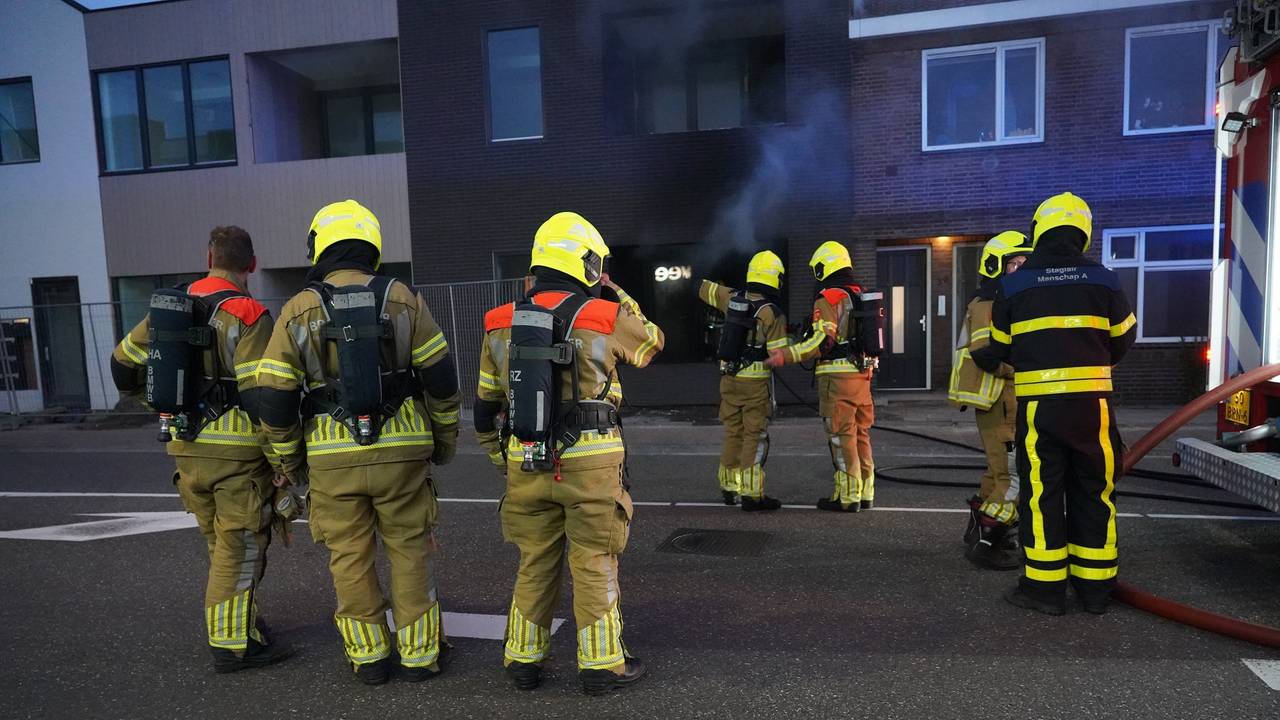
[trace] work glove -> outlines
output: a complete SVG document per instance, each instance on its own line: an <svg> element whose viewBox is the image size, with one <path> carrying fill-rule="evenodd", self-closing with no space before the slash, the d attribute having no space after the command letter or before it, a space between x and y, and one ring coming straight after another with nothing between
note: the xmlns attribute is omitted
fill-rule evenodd
<svg viewBox="0 0 1280 720"><path fill-rule="evenodd" d="M456 433L453 433L448 436L439 435L434 438L434 448L431 460L432 464L438 466L448 465L455 457L457 446L457 440Z"/></svg>
<svg viewBox="0 0 1280 720"><path fill-rule="evenodd" d="M296 485L290 482L289 478L282 473L277 473L273 479L273 491L272 502L273 524L282 537L287 548L292 542L291 524L294 520L302 516L306 508L306 499L307 489L305 485Z"/></svg>

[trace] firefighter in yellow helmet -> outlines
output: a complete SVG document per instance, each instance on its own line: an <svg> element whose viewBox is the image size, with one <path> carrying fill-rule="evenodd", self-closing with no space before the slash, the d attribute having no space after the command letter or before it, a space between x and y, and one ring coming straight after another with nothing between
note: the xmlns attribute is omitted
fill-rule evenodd
<svg viewBox="0 0 1280 720"><path fill-rule="evenodd" d="M610 250L593 225L575 212L553 214L536 232L531 259L533 285L523 300L495 307L486 314L474 419L477 437L494 464L505 472L508 484L500 512L504 538L519 548L520 559L504 644L505 670L517 687L530 691L541 684L543 664L549 653L553 614L559 605L562 569L566 559L572 576L574 614L578 629L577 665L584 693L600 695L635 682L645 674L644 664L629 655L621 637L623 624L619 605L618 556L626 546L633 509L624 476L624 445L618 413L622 396L617 366L645 367L664 346L662 330L645 318L636 302L609 280L602 266ZM618 302L600 298L602 285L610 289Z"/></svg>
<svg viewBox="0 0 1280 720"><path fill-rule="evenodd" d="M815 373L818 381L819 409L828 438L834 469L834 489L829 497L819 498L818 509L841 512L855 512L873 507L875 491L875 471L869 432L874 420L874 409L870 381L878 362L879 347L871 347L860 334L864 322L875 321L862 306L870 303L878 306L878 297L864 292L854 279L852 261L847 249L838 242L828 241L818 247L809 262L818 285L813 307L812 326L808 337L790 346L771 350L769 364L774 367L818 358Z"/></svg>
<svg viewBox="0 0 1280 720"><path fill-rule="evenodd" d="M1106 613L1119 569L1114 484L1122 463L1120 438L1111 402L1112 371L1134 343L1136 321L1116 274L1085 256L1092 230L1092 212L1081 198L1065 192L1043 202L1033 219L1033 253L1017 273L1000 278L993 306L990 344L973 352L974 361L987 372L998 373L1003 363L1016 369L1018 473L1025 487L1019 498L1019 535L1024 554L1024 577L1005 597L1013 605L1052 615L1064 614L1068 580L1087 613Z"/></svg>
<svg viewBox="0 0 1280 720"><path fill-rule="evenodd" d="M214 671L224 673L266 666L290 657L292 649L268 639L265 625L257 615L256 595L266 567L266 554L272 535L274 476L280 462L258 426L256 369L271 334L271 318L266 308L248 294L247 280L257 265L250 236L242 228L231 226L212 230L208 248L209 275L181 289L158 291L152 298L148 315L123 338L111 357L112 380L123 395L141 394L147 387L148 402L163 413L161 438L176 462L175 484L187 511L193 514L206 541L210 562L205 591L207 641L213 655ZM179 387L206 410L196 413L194 404L175 414L158 389ZM207 333L208 339L196 353L195 373L176 364L184 349L190 354L191 338ZM292 519L292 509L280 507L287 516L276 519L288 539L286 521Z"/></svg>
<svg viewBox="0 0 1280 720"><path fill-rule="evenodd" d="M764 251L753 256L748 265L745 290L738 290L707 280L700 282L699 297L705 303L726 315L717 354L721 371L719 416L726 431L717 475L725 504L732 505L740 494L743 511L770 511L780 508L779 501L764 494L765 464L769 446L768 426L774 407L770 368L766 363L769 350L787 347L786 319L781 306L780 289L785 266L774 252Z"/></svg>
<svg viewBox="0 0 1280 720"><path fill-rule="evenodd" d="M1017 405L1013 384L1014 370L1007 364L1002 364L996 374L985 372L973 362L972 353L990 343L991 334L991 311L999 278L1015 272L1033 250L1025 235L1015 231L1008 231L991 238L984 247L979 266L982 281L968 304L953 362L949 391L949 400L962 409L973 407L987 462L978 493L969 500L970 518L964 537L967 558L979 566L1000 570L1016 569L1023 558L1016 534L1019 485L1014 451Z"/></svg>
<svg viewBox="0 0 1280 720"><path fill-rule="evenodd" d="M397 280L378 274L383 237L375 214L351 199L323 207L314 217L308 238L308 286L285 304L258 371L258 383L264 387L262 421L292 483L309 487L313 538L327 546L337 599L335 621L347 658L360 682L385 684L397 657L401 676L414 682L438 675L446 645L432 566L437 506L430 467L449 463L455 452L460 399L453 362L445 339L421 296ZM374 560L380 537L390 564L392 628L387 623L388 602L379 584Z"/></svg>

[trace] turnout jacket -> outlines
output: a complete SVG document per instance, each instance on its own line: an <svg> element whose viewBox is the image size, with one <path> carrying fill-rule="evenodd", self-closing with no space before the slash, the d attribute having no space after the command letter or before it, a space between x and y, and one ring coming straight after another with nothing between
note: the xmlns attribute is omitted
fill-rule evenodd
<svg viewBox="0 0 1280 720"><path fill-rule="evenodd" d="M761 355L767 358L767 351L786 347L790 342L787 334L786 319L779 306L771 302L767 302L757 310L754 337L757 349L761 349ZM723 313L727 313L730 299L739 293L738 290L703 279L699 289L699 298L705 303ZM769 379L771 375L771 368L760 359L743 368L731 378L749 380ZM747 299L754 302L767 300L764 295L751 291L745 293Z"/></svg>
<svg viewBox="0 0 1280 720"><path fill-rule="evenodd" d="M972 352L975 363L987 372L998 373L1003 362L1013 366L1017 397L1038 399L1106 397L1112 392L1111 368L1120 362L1136 338L1136 320L1115 273L1059 243L1044 244L1048 236L1017 272L1001 278L995 293L989 345Z"/></svg>
<svg viewBox="0 0 1280 720"><path fill-rule="evenodd" d="M990 373L980 368L972 359L972 353L990 344L992 312L999 280L988 278L981 283L968 304L953 362L949 391L949 400L962 407L970 405L987 410L1006 393L1012 392L1012 385L1005 382L1014 378L1014 370L1006 363L1001 363L996 373Z"/></svg>
<svg viewBox="0 0 1280 720"><path fill-rule="evenodd" d="M271 331L270 313L242 287L235 283L235 274L215 269L204 278L193 283L187 289L188 295L205 296L232 289L245 296L225 300L208 323L213 328L219 365L225 380L235 380L243 404L249 404L257 386L256 373L259 361L267 346ZM251 461L264 456L277 467L279 461L257 423L243 407L233 407L202 430L193 441L183 441L176 438L165 444L168 455ZM145 388L145 374L149 350L150 319L149 314L126 334L113 351L112 360L117 388L124 394L137 395Z"/></svg>
<svg viewBox="0 0 1280 720"><path fill-rule="evenodd" d="M812 322L812 331L809 337L785 348L787 363L800 363L820 356L824 350L834 345L848 341L854 329L851 325L854 307L850 292L854 297L862 292L858 285L850 285L847 292L841 288L828 288L821 290L813 305ZM818 361L815 371L817 376L838 375L846 376L851 375L862 376L869 380L873 369L861 370L850 360L844 357Z"/></svg>
<svg viewBox="0 0 1280 720"><path fill-rule="evenodd" d="M299 394L322 387L326 376L338 377L337 352L325 352L321 331L327 315L319 294L309 288L292 297L282 310L258 370L258 382L270 395L264 395L263 426L290 479L303 467L332 469L387 462L428 461L437 445L451 453L456 446L460 397L446 339L432 317L422 297L398 281L392 281L387 290L384 319L392 325L393 338L390 358L383 351L383 368L389 370L416 369L425 391L408 397L382 427L374 444L357 445L346 425L323 413L304 419L278 411L269 412L267 407L298 407ZM335 287L366 284L373 276L359 270L347 269L328 273L324 282Z"/></svg>
<svg viewBox="0 0 1280 720"><path fill-rule="evenodd" d="M619 302L591 299L577 315L567 337L574 345L579 381L578 394L581 400L602 400L620 409L623 393L617 371L619 364L643 368L663 349L665 338L660 328L645 318L637 303L623 291L618 290ZM502 429L494 418L506 412L509 402L508 353L514 302L491 309L485 316L485 336L481 349L476 416L476 438L495 464L503 464ZM581 470L622 464L624 444L617 426L604 433L584 428L579 441L560 455L564 470ZM532 301L546 308L555 308L571 294L565 291L548 290L535 293ZM560 402L570 402L573 396L571 372L559 371L561 377ZM512 463L519 463L520 444L513 436L505 449Z"/></svg>

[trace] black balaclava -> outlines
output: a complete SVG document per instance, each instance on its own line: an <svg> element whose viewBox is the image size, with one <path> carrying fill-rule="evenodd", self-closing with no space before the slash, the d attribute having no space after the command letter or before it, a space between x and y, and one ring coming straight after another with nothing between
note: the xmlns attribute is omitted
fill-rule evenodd
<svg viewBox="0 0 1280 720"><path fill-rule="evenodd" d="M780 290L771 286L761 283L749 282L747 285L747 290L761 295L768 301L774 304L781 304L780 299L781 295Z"/></svg>
<svg viewBox="0 0 1280 720"><path fill-rule="evenodd" d="M1077 228L1069 226L1062 226L1047 230L1042 234L1036 245L1033 255L1061 257L1077 257L1081 255L1087 238L1083 231Z"/></svg>
<svg viewBox="0 0 1280 720"><path fill-rule="evenodd" d="M532 273L535 279L533 286L528 293L528 297L547 291L567 292L599 298L601 293L601 282L589 287L580 281L565 273L549 268L540 266L532 268Z"/></svg>
<svg viewBox="0 0 1280 720"><path fill-rule="evenodd" d="M375 266L379 256L378 250L371 244L362 240L349 239L340 241L326 248L306 276L306 283L323 281L327 275L337 270L350 269L372 274L376 274Z"/></svg>
<svg viewBox="0 0 1280 720"><path fill-rule="evenodd" d="M839 270L835 271L819 282L815 291L815 297L821 290L836 287L845 287L857 285L856 279L853 272L852 268L842 268Z"/></svg>

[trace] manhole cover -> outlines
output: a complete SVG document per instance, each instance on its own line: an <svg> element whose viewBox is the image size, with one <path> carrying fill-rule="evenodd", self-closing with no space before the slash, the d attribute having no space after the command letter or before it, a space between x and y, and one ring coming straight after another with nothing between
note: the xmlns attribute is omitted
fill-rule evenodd
<svg viewBox="0 0 1280 720"><path fill-rule="evenodd" d="M771 537L770 533L754 531L737 531L682 528L676 530L658 546L657 551L685 554L695 554L717 556L742 556L755 557L760 556Z"/></svg>

